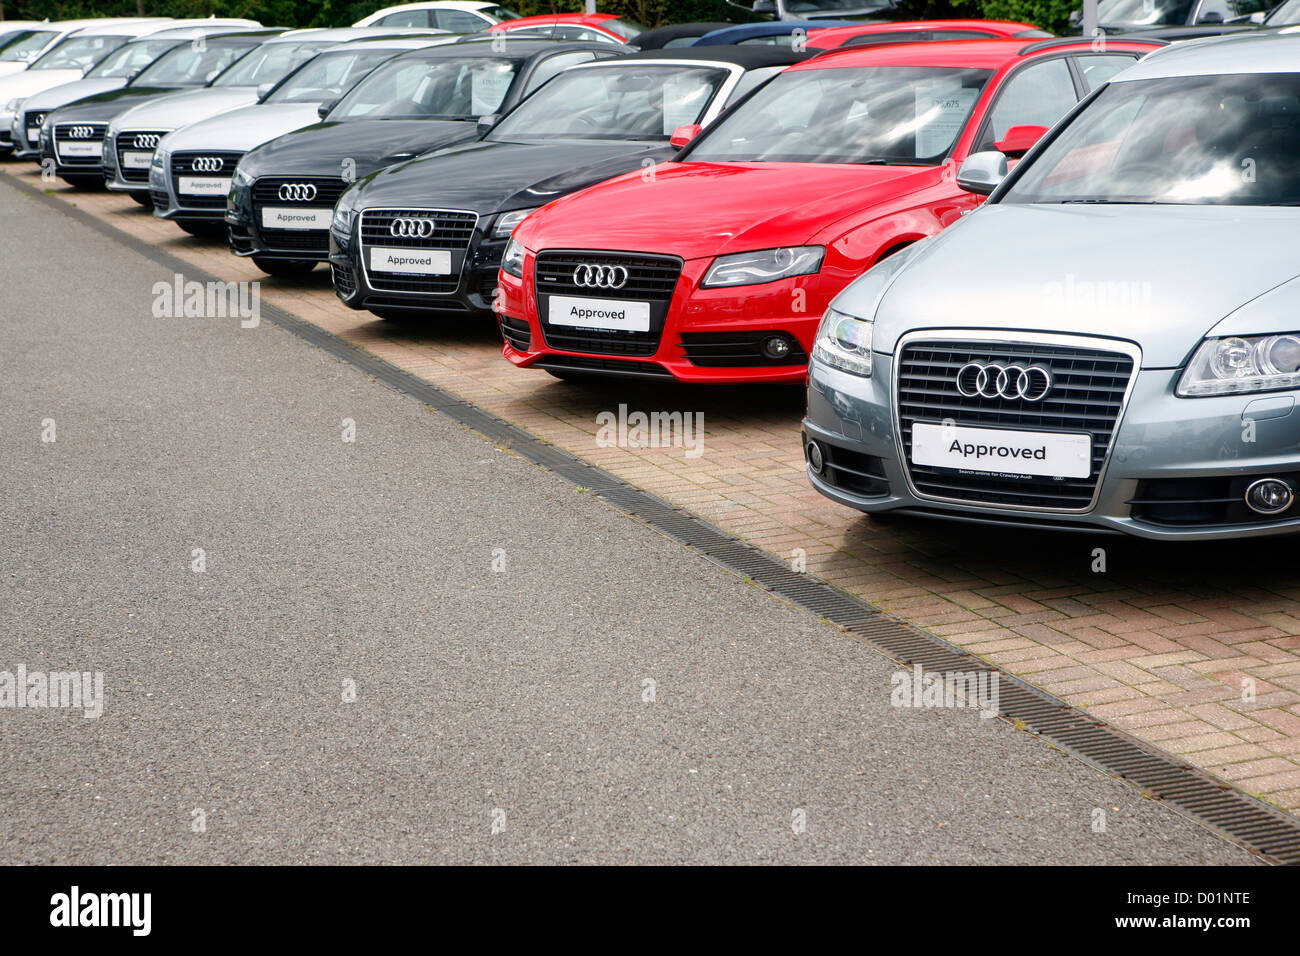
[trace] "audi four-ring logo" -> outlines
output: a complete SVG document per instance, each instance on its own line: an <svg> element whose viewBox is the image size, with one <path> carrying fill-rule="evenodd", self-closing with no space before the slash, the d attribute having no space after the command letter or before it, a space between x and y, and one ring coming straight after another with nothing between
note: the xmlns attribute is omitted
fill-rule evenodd
<svg viewBox="0 0 1300 956"><path fill-rule="evenodd" d="M619 289L625 285L629 276L628 270L622 266L583 264L576 267L573 274L573 281L575 285L585 287L611 289Z"/></svg>
<svg viewBox="0 0 1300 956"><path fill-rule="evenodd" d="M310 201L316 198L318 188L312 183L288 183L280 186L278 192L278 198L283 201Z"/></svg>
<svg viewBox="0 0 1300 956"><path fill-rule="evenodd" d="M198 172L217 172L222 170L224 166L224 159L221 157L201 156L194 158L192 165L192 170Z"/></svg>
<svg viewBox="0 0 1300 956"><path fill-rule="evenodd" d="M144 133L140 134L136 134L133 141L133 145L139 149L147 149L151 150L156 149L161 138L159 134Z"/></svg>
<svg viewBox="0 0 1300 956"><path fill-rule="evenodd" d="M1040 366L1030 366L987 364L972 362L962 367L957 374L956 386L960 394L968 398L978 397L989 398L1018 399L1030 402L1038 402L1045 398L1052 388L1053 380L1050 371Z"/></svg>
<svg viewBox="0 0 1300 956"><path fill-rule="evenodd" d="M428 238L432 236L435 230L435 223L432 219L416 218L396 218L390 224L390 234L395 237L404 238Z"/></svg>
<svg viewBox="0 0 1300 956"><path fill-rule="evenodd" d="M69 129L68 134L69 138L78 139L86 139L91 138L94 134L94 129L90 126L74 126Z"/></svg>

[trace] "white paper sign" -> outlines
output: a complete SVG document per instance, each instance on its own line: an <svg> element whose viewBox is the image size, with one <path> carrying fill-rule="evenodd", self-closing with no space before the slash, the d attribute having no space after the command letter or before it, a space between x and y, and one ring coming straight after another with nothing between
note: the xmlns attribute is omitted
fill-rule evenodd
<svg viewBox="0 0 1300 956"><path fill-rule="evenodd" d="M550 324L555 325L616 331L647 332L650 328L649 304L645 302L560 296L552 295L549 300L548 317Z"/></svg>
<svg viewBox="0 0 1300 956"><path fill-rule="evenodd" d="M450 250L432 250L374 247L370 251L369 269L373 271L396 273L433 275L450 275L452 271Z"/></svg>
<svg viewBox="0 0 1300 956"><path fill-rule="evenodd" d="M151 167L153 152L132 151L127 151L122 154L122 167L125 169L147 169Z"/></svg>
<svg viewBox="0 0 1300 956"><path fill-rule="evenodd" d="M231 187L231 178L203 177L184 177L179 178L178 192L187 195L205 196L209 197L228 194Z"/></svg>
<svg viewBox="0 0 1300 956"><path fill-rule="evenodd" d="M912 461L916 464L984 473L1076 478L1088 478L1091 473L1092 437L1083 434L1051 433L914 423L912 430Z"/></svg>
<svg viewBox="0 0 1300 956"><path fill-rule="evenodd" d="M964 88L954 83L932 84L919 84L915 92L916 113L919 125L915 137L915 153L917 158L929 158L946 152L956 140L979 93L978 89Z"/></svg>
<svg viewBox="0 0 1300 956"><path fill-rule="evenodd" d="M261 216L263 228L295 230L328 229L332 219L332 210L324 208L280 207L263 207Z"/></svg>
<svg viewBox="0 0 1300 956"><path fill-rule="evenodd" d="M65 142L58 145L58 152L60 157L79 158L102 158L102 142Z"/></svg>

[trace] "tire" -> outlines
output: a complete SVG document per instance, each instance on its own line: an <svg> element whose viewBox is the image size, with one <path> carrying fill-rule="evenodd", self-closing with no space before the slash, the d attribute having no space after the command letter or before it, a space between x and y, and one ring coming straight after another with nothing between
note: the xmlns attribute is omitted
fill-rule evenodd
<svg viewBox="0 0 1300 956"><path fill-rule="evenodd" d="M60 177L75 189L89 191L103 191L105 187L102 175L90 175L69 174Z"/></svg>
<svg viewBox="0 0 1300 956"><path fill-rule="evenodd" d="M257 256L253 256L252 260L257 267L266 274L276 277L297 277L305 275L311 272L317 264L314 260L288 260Z"/></svg>
<svg viewBox="0 0 1300 956"><path fill-rule="evenodd" d="M177 226L190 235L199 238L214 238L224 236L227 230L226 224L222 222L195 220L174 220Z"/></svg>
<svg viewBox="0 0 1300 956"><path fill-rule="evenodd" d="M152 210L153 206L152 198L148 192L133 192L128 193L132 200L142 207Z"/></svg>

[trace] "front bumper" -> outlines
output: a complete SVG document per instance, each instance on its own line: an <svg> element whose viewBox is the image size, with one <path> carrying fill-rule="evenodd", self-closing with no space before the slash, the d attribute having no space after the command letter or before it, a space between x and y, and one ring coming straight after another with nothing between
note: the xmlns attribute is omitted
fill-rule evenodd
<svg viewBox="0 0 1300 956"><path fill-rule="evenodd" d="M500 273L499 319L504 337L503 356L517 366L600 375L713 384L803 384L819 317L836 290L833 279L824 274L807 275L751 286L706 289L699 286L713 259L680 260L664 255L546 250L542 256L564 257L564 270L576 261L615 262L624 257L637 268L654 268L654 260L674 260L681 272L665 293L651 299L651 332L635 336L552 325L548 317L550 293L537 294L538 256L526 253L522 278ZM775 339L781 341L776 357L763 348ZM555 293L582 297L580 293L564 288ZM546 266L547 274L561 271L554 265Z"/></svg>
<svg viewBox="0 0 1300 956"><path fill-rule="evenodd" d="M27 159L39 162L41 155L40 128L44 121L45 112L20 110L14 113L0 113L0 147L13 146L12 156L17 159ZM35 136L29 135L34 128ZM3 135L7 130L8 136Z"/></svg>
<svg viewBox="0 0 1300 956"><path fill-rule="evenodd" d="M99 123L58 123L51 128L48 124L42 128L40 142L40 161L44 168L65 179L72 176L90 178L103 178L104 138L107 124Z"/></svg>
<svg viewBox="0 0 1300 956"><path fill-rule="evenodd" d="M163 164L155 163L150 168L148 188L156 217L175 221L220 223L224 221L233 172L243 153L213 150L200 153L189 152L167 154ZM202 161L196 168L196 160Z"/></svg>
<svg viewBox="0 0 1300 956"><path fill-rule="evenodd" d="M864 513L897 512L971 522L1062 530L1121 533L1152 539L1220 539L1300 533L1300 503L1275 518L1255 515L1239 502L1242 489L1257 477L1284 477L1300 490L1300 412L1294 412L1296 393L1180 399L1174 393L1181 369L1138 369L1128 402L1118 421L1093 505L1085 510L1071 512L940 501L916 491L904 459L894 411L894 356L875 354L873 376L865 378L813 361L810 367L804 433L805 462L810 481L821 494ZM818 442L824 464L818 475L808 463L808 441Z"/></svg>
<svg viewBox="0 0 1300 956"><path fill-rule="evenodd" d="M330 260L330 224L335 203L347 186L341 178L319 177L260 177L248 185L233 184L224 218L229 226L230 249L236 256L298 261L326 262Z"/></svg>

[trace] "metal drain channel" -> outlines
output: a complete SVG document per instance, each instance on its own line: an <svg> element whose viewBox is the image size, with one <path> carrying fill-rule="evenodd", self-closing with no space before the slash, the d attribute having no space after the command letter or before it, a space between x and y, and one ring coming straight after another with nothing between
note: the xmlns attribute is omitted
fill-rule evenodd
<svg viewBox="0 0 1300 956"><path fill-rule="evenodd" d="M1300 821L1075 708L938 637L885 614L812 575L796 572L781 561L602 469L274 305L262 305L262 318L295 334L389 386L412 397L497 444L554 473L776 595L832 623L904 665L920 664L924 670L998 674L1000 714L1102 771L1124 779L1214 831L1276 863L1300 865ZM217 278L92 216L10 178L19 189L169 269L207 282Z"/></svg>

